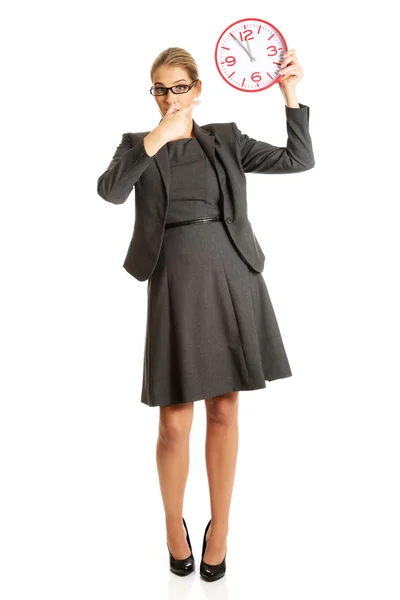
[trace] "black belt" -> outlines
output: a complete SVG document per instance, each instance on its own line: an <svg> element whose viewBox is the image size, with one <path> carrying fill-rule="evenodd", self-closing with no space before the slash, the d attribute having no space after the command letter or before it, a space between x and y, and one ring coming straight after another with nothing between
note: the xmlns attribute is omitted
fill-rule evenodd
<svg viewBox="0 0 400 600"><path fill-rule="evenodd" d="M217 216L213 217L207 217L196 219L187 220L169 223L165 225L165 229L172 227L173 227L195 223L203 223L211 221L222 221L221 217Z"/></svg>

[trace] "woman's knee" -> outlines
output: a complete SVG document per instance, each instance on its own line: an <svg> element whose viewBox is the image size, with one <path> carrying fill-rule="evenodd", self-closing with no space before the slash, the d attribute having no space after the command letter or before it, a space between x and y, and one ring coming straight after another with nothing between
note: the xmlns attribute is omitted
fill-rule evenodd
<svg viewBox="0 0 400 600"><path fill-rule="evenodd" d="M177 443L187 439L189 437L193 419L193 403L164 406L160 406L159 431L159 437L165 444Z"/></svg>
<svg viewBox="0 0 400 600"><path fill-rule="evenodd" d="M216 396L205 400L206 411L207 415L207 420L222 425L228 425L237 420L239 392L236 391Z"/></svg>

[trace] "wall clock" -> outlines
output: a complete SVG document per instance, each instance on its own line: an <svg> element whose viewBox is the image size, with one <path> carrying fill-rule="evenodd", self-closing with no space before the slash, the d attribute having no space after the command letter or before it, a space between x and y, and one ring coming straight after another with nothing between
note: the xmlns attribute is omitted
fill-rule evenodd
<svg viewBox="0 0 400 600"><path fill-rule="evenodd" d="M220 36L217 42L215 50L215 60L218 71L225 82L236 89L246 92L257 92L267 89L280 80L279 67L283 59L284 53L288 50L286 42L283 36L275 26L265 20L256 18L250 18L236 21L227 27Z"/></svg>

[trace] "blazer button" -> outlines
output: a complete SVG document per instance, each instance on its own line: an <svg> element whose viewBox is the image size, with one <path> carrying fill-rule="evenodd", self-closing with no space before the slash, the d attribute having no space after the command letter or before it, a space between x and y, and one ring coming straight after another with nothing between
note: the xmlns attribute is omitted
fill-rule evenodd
<svg viewBox="0 0 400 600"><path fill-rule="evenodd" d="M227 223L232 223L233 220L232 217L227 217L226 220Z"/></svg>

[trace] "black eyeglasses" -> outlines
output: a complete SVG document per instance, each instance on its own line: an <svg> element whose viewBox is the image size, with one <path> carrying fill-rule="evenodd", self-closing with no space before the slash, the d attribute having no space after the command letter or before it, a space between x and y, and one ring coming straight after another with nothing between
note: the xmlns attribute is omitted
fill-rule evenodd
<svg viewBox="0 0 400 600"><path fill-rule="evenodd" d="M182 84L177 85L169 87L151 86L150 93L155 96L159 96L166 95L170 89L174 94L180 94L187 93L195 84L199 80L194 80L190 85Z"/></svg>

